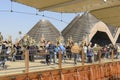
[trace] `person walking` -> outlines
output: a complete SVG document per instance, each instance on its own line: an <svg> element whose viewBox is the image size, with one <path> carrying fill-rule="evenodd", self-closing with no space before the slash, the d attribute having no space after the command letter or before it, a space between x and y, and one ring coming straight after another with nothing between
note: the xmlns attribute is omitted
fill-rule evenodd
<svg viewBox="0 0 120 80"><path fill-rule="evenodd" d="M76 42L72 47L71 50L72 54L73 52L74 60L74 64L77 64L77 59L78 55L80 52L80 48Z"/></svg>

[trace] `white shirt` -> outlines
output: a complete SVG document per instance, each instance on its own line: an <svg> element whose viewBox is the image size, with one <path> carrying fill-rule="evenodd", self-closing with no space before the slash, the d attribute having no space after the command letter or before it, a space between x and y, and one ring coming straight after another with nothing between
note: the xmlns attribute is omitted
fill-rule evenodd
<svg viewBox="0 0 120 80"><path fill-rule="evenodd" d="M87 52L87 46L83 46L85 47L83 48L84 50L85 55Z"/></svg>

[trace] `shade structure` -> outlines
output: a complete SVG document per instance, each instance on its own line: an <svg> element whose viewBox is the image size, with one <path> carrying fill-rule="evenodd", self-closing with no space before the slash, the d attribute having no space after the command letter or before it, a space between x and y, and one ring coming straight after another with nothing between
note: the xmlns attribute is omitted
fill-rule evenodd
<svg viewBox="0 0 120 80"><path fill-rule="evenodd" d="M92 14L102 21L113 26L120 27L120 5L112 7L110 7L96 10L90 12L92 13L90 14Z"/></svg>
<svg viewBox="0 0 120 80"><path fill-rule="evenodd" d="M107 1L103 0L12 0L29 6L30 6L40 10L41 11L46 10L58 12L66 12L64 13L69 12L79 12L84 11L82 12L86 11L89 11L98 9L110 7L118 5L120 5L120 1L118 0L105 0Z"/></svg>
<svg viewBox="0 0 120 80"><path fill-rule="evenodd" d="M60 12L67 13L82 12L86 12L86 11L90 12L99 19L108 24L110 24L110 25L119 27L120 25L120 14L119 16L120 10L120 0L13 0L13 1L33 7L41 11L48 10L46 11L51 11Z"/></svg>

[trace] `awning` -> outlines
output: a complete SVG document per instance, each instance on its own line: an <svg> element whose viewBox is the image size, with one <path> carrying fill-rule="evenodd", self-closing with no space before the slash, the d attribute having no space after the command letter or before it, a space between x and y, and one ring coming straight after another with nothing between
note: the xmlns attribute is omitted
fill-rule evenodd
<svg viewBox="0 0 120 80"><path fill-rule="evenodd" d="M120 0L13 0L13 1L33 7L41 11L47 10L48 11L53 11L58 12L69 13L82 12L86 12L86 11L90 12L98 18L102 20L103 21L104 21L109 24L115 25L116 26L120 26L120 14L119 16L120 10Z"/></svg>
<svg viewBox="0 0 120 80"><path fill-rule="evenodd" d="M92 14L102 21L108 24L113 26L120 27L120 5L118 6L117 6L106 8L96 10L92 11L91 10L91 14Z"/></svg>

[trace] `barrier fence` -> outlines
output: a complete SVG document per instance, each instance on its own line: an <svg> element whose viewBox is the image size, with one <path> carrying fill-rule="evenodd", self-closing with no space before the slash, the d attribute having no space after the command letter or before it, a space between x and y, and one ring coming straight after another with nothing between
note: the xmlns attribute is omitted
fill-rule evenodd
<svg viewBox="0 0 120 80"><path fill-rule="evenodd" d="M109 62L111 63L100 64L90 65L77 67L67 68L52 70L44 71L32 72L20 74L5 76L0 76L0 80L120 80L120 62L113 62L115 63Z"/></svg>

